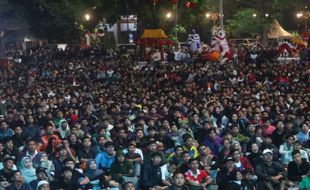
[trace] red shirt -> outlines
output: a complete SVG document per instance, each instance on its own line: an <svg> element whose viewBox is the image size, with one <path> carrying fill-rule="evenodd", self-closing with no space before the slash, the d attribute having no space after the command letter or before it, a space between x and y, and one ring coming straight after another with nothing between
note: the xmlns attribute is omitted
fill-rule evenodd
<svg viewBox="0 0 310 190"><path fill-rule="evenodd" d="M196 182L200 184L202 181L203 180L207 178L208 178L208 174L203 170L197 170L196 175L194 174L193 173L191 170L189 170L185 173L186 179L189 179Z"/></svg>

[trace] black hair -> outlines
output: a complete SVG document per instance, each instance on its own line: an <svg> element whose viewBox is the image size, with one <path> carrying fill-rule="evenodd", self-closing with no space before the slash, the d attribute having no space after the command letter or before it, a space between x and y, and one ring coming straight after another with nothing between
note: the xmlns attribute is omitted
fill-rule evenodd
<svg viewBox="0 0 310 190"><path fill-rule="evenodd" d="M197 158L191 158L188 162L188 164L190 164L195 161L197 161L199 164L199 159Z"/></svg>
<svg viewBox="0 0 310 190"><path fill-rule="evenodd" d="M301 154L302 153L298 150L294 150L292 153L292 157L293 156L297 154Z"/></svg>

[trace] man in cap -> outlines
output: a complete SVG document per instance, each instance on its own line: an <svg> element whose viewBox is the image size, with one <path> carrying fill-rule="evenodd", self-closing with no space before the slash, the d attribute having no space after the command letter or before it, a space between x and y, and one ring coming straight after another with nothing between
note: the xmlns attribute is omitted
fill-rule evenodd
<svg viewBox="0 0 310 190"><path fill-rule="evenodd" d="M42 180L43 181L39 181L36 187L36 190L50 190L50 185L48 181Z"/></svg>
<svg viewBox="0 0 310 190"><path fill-rule="evenodd" d="M258 177L257 189L267 189L265 190L278 189L283 190L285 186L285 182L286 172L282 164L273 161L273 154L272 150L268 149L265 149L262 154L263 160L263 162L259 163L256 167L256 173Z"/></svg>

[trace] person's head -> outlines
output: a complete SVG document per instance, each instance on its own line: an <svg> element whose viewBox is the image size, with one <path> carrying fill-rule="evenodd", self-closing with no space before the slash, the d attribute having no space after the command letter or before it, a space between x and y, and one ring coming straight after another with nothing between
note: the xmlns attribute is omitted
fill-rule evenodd
<svg viewBox="0 0 310 190"><path fill-rule="evenodd" d="M269 136L266 136L264 140L267 145L273 144L271 135L267 135Z"/></svg>
<svg viewBox="0 0 310 190"><path fill-rule="evenodd" d="M38 179L41 180L47 180L48 178L45 168L39 167L36 169L36 174Z"/></svg>
<svg viewBox="0 0 310 190"><path fill-rule="evenodd" d="M128 181L130 182L125 182L123 185L123 189L126 190L135 190L135 186L134 186L133 182L132 182Z"/></svg>
<svg viewBox="0 0 310 190"><path fill-rule="evenodd" d="M57 148L59 155L59 157L66 158L68 154L68 153L65 147L64 146L60 146Z"/></svg>
<svg viewBox="0 0 310 190"><path fill-rule="evenodd" d="M13 183L20 183L20 184L24 183L24 178L22 174L19 170L16 170L13 174L13 175L12 179Z"/></svg>
<svg viewBox="0 0 310 190"><path fill-rule="evenodd" d="M152 137L156 135L156 128L154 127L150 127L146 130L148 131L148 135Z"/></svg>
<svg viewBox="0 0 310 190"><path fill-rule="evenodd" d="M232 156L235 161L239 161L241 156L241 155L239 151L240 150L233 150L232 152Z"/></svg>
<svg viewBox="0 0 310 190"><path fill-rule="evenodd" d="M14 129L14 131L15 135L20 136L21 136L23 131L21 126L16 126Z"/></svg>
<svg viewBox="0 0 310 190"><path fill-rule="evenodd" d="M73 173L73 169L69 167L65 167L62 172L62 177L67 180L71 180L72 178Z"/></svg>
<svg viewBox="0 0 310 190"><path fill-rule="evenodd" d="M196 158L191 158L188 162L189 165L191 170L193 170L193 171L198 169L199 167L199 160Z"/></svg>
<svg viewBox="0 0 310 190"><path fill-rule="evenodd" d="M227 150L229 150L231 146L230 140L226 138L224 138L223 141L223 148Z"/></svg>
<svg viewBox="0 0 310 190"><path fill-rule="evenodd" d="M276 127L278 131L282 132L284 129L284 125L283 121L278 121Z"/></svg>
<svg viewBox="0 0 310 190"><path fill-rule="evenodd" d="M83 142L83 147L88 148L90 148L92 144L91 139L90 137L86 136L83 138L82 144Z"/></svg>
<svg viewBox="0 0 310 190"><path fill-rule="evenodd" d="M95 160L94 159L91 159L87 160L87 162L86 169L89 170L96 170L97 169L97 165Z"/></svg>
<svg viewBox="0 0 310 190"><path fill-rule="evenodd" d="M120 151L117 151L116 156L118 162L121 163L125 162L125 155L123 151L122 150L118 150Z"/></svg>
<svg viewBox="0 0 310 190"><path fill-rule="evenodd" d="M225 160L225 168L228 169L226 170L230 172L233 171L234 167L235 169L235 160L231 157L227 157Z"/></svg>
<svg viewBox="0 0 310 190"><path fill-rule="evenodd" d="M8 125L6 121L5 120L1 120L3 121L0 121L0 126L1 130L6 131L8 129Z"/></svg>
<svg viewBox="0 0 310 190"><path fill-rule="evenodd" d="M231 131L232 135L237 135L239 132L239 127L237 125L233 125L231 128Z"/></svg>
<svg viewBox="0 0 310 190"><path fill-rule="evenodd" d="M273 154L272 150L269 149L265 149L262 154L262 155L264 162L268 163L272 162L273 158Z"/></svg>
<svg viewBox="0 0 310 190"><path fill-rule="evenodd" d="M300 141L296 141L294 144L294 150L301 150L302 149L302 145Z"/></svg>
<svg viewBox="0 0 310 190"><path fill-rule="evenodd" d="M4 146L6 149L13 150L14 148L14 146L12 138L6 138L5 141Z"/></svg>
<svg viewBox="0 0 310 190"><path fill-rule="evenodd" d="M39 190L50 190L50 186L49 182L45 180L42 180L38 182L36 189Z"/></svg>
<svg viewBox="0 0 310 190"><path fill-rule="evenodd" d="M66 158L63 162L65 166L66 167L71 168L73 170L75 167L75 163L73 159L71 158Z"/></svg>
<svg viewBox="0 0 310 190"><path fill-rule="evenodd" d="M179 146L174 147L174 152L176 156L181 156L181 155L184 150L182 146L181 145L177 145Z"/></svg>
<svg viewBox="0 0 310 190"><path fill-rule="evenodd" d="M60 126L62 130L66 130L68 127L68 122L66 120L62 120L60 124Z"/></svg>
<svg viewBox="0 0 310 190"><path fill-rule="evenodd" d="M29 115L27 118L27 123L29 124L33 124L34 123L34 119L32 115Z"/></svg>
<svg viewBox="0 0 310 190"><path fill-rule="evenodd" d="M212 128L208 130L207 133L208 137L212 140L215 140L216 138L216 130L213 128Z"/></svg>
<svg viewBox="0 0 310 190"><path fill-rule="evenodd" d="M111 142L106 142L104 146L105 148L105 152L106 150L107 154L111 156L114 155L114 151L115 153L114 148L115 148L113 143Z"/></svg>
<svg viewBox="0 0 310 190"><path fill-rule="evenodd" d="M147 149L151 152L156 152L157 150L157 145L155 141L150 141L148 144Z"/></svg>
<svg viewBox="0 0 310 190"><path fill-rule="evenodd" d="M193 137L188 134L185 134L183 137L184 141L186 146L190 147L193 146L194 142L194 139L192 138Z"/></svg>
<svg viewBox="0 0 310 190"><path fill-rule="evenodd" d="M177 173L174 173L172 181L173 185L177 187L183 187L185 183L185 178L183 174L184 173L179 172L175 172Z"/></svg>
<svg viewBox="0 0 310 190"><path fill-rule="evenodd" d="M48 160L48 156L46 152L41 152L39 153L40 161L47 161Z"/></svg>
<svg viewBox="0 0 310 190"><path fill-rule="evenodd" d="M292 155L293 159L296 164L301 164L302 160L302 158L301 154L299 150L294 150L292 153Z"/></svg>
<svg viewBox="0 0 310 190"><path fill-rule="evenodd" d="M301 124L301 129L303 133L308 133L309 131L309 127L307 123L308 122L305 122Z"/></svg>
<svg viewBox="0 0 310 190"><path fill-rule="evenodd" d="M153 165L157 166L161 164L161 159L162 161L161 154L159 153L153 153L152 156L152 161Z"/></svg>
<svg viewBox="0 0 310 190"><path fill-rule="evenodd" d="M287 145L292 145L294 142L295 138L293 134L290 134L285 137Z"/></svg>
<svg viewBox="0 0 310 190"><path fill-rule="evenodd" d="M170 161L167 167L167 169L169 172L170 173L174 173L177 168L178 164L178 163L174 161Z"/></svg>
<svg viewBox="0 0 310 190"><path fill-rule="evenodd" d="M53 135L54 133L54 125L50 123L49 123L46 128L46 133L49 135Z"/></svg>
<svg viewBox="0 0 310 190"><path fill-rule="evenodd" d="M142 129L137 129L135 133L136 138L140 139L144 137L144 133Z"/></svg>
<svg viewBox="0 0 310 190"><path fill-rule="evenodd" d="M118 138L125 139L127 138L127 133L125 129L126 128L120 128L117 130L117 134Z"/></svg>
<svg viewBox="0 0 310 190"><path fill-rule="evenodd" d="M257 143L252 143L251 146L251 151L254 153L258 153L259 152L259 148Z"/></svg>
<svg viewBox="0 0 310 190"><path fill-rule="evenodd" d="M203 156L207 156L211 153L212 153L209 147L208 147L204 145L200 145L198 148L199 154Z"/></svg>
<svg viewBox="0 0 310 190"><path fill-rule="evenodd" d="M190 161L191 156L189 152L187 151L183 151L182 155L182 159L184 163L188 163L189 159Z"/></svg>
<svg viewBox="0 0 310 190"><path fill-rule="evenodd" d="M27 157L22 158L21 163L22 168L28 169L32 168L33 165L32 160L30 157L26 156Z"/></svg>
<svg viewBox="0 0 310 190"><path fill-rule="evenodd" d="M4 168L8 170L12 170L14 166L14 159L12 157L8 156L4 158L2 162L3 162L3 164Z"/></svg>
<svg viewBox="0 0 310 190"><path fill-rule="evenodd" d="M98 146L103 146L107 141L105 137L106 136L98 136L97 139L97 143L100 145Z"/></svg>
<svg viewBox="0 0 310 190"><path fill-rule="evenodd" d="M252 170L248 169L247 168L244 172L244 177L247 181L251 181L253 178L253 174Z"/></svg>
<svg viewBox="0 0 310 190"><path fill-rule="evenodd" d="M133 154L135 153L136 149L136 145L133 143L131 143L129 144L127 150L128 148L128 153Z"/></svg>

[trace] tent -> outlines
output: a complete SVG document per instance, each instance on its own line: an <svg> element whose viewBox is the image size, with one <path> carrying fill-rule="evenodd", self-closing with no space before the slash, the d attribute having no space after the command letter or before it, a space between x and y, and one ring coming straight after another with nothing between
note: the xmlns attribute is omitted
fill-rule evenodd
<svg viewBox="0 0 310 190"><path fill-rule="evenodd" d="M168 37L162 29L145 29L141 38L137 40L136 44L138 45L142 45L149 46L156 45L160 46L161 49L162 45L171 45L175 44L175 42L169 39L168 38Z"/></svg>
<svg viewBox="0 0 310 190"><path fill-rule="evenodd" d="M279 24L278 20L275 19L272 24L272 25L268 34L268 38L271 39L288 38L292 38L293 36L292 34L283 29L283 27Z"/></svg>
<svg viewBox="0 0 310 190"><path fill-rule="evenodd" d="M161 29L145 29L142 36L140 37L143 38L167 38L167 36L163 30Z"/></svg>

